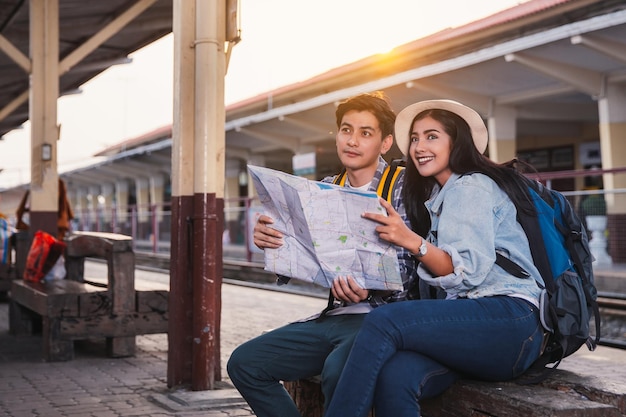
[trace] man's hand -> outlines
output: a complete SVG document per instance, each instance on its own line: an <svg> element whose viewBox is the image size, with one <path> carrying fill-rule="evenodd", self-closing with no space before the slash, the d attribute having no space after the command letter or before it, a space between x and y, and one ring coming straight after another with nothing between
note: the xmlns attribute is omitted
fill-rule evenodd
<svg viewBox="0 0 626 417"><path fill-rule="evenodd" d="M274 249L282 246L283 242L282 238L283 234L267 225L274 224L273 219L265 215L260 215L253 230L253 235L254 243L259 249L272 248Z"/></svg>
<svg viewBox="0 0 626 417"><path fill-rule="evenodd" d="M367 298L369 294L369 290L361 288L353 278L348 276L349 277L337 277L333 282L331 289L333 295L336 299L347 302L357 303Z"/></svg>

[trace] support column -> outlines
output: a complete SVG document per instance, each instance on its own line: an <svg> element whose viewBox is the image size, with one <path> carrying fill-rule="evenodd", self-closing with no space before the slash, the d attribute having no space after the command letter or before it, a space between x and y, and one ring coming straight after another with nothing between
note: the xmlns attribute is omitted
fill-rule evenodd
<svg viewBox="0 0 626 417"><path fill-rule="evenodd" d="M626 106L626 88L617 84L607 84L607 94L599 100L599 126L602 161L602 169L618 168L626 166L626 117L624 110ZM626 263L626 241L619 236L619 231L626 229L626 195L619 193L606 193L605 198L607 204L609 253L614 263ZM608 191L616 189L626 189L626 174L604 174L603 179L604 189Z"/></svg>
<svg viewBox="0 0 626 417"><path fill-rule="evenodd" d="M105 222L111 223L113 219L112 215L112 211L114 206L113 202L114 198L114 185L111 183L103 183L101 188L102 188L101 194L103 198L102 210L103 210L102 217Z"/></svg>
<svg viewBox="0 0 626 417"><path fill-rule="evenodd" d="M118 180L115 184L116 206L116 210L117 220L118 224L125 224L128 220L128 209L129 187L129 183L125 180Z"/></svg>
<svg viewBox="0 0 626 417"><path fill-rule="evenodd" d="M194 272L193 291L193 355L192 390L213 389L215 381L221 381L220 344L221 290L223 268L222 261L222 241L224 197L225 157L225 130L224 81L226 69L226 2L218 0L196 0L195 33L195 77L194 184L194 227L192 263Z"/></svg>
<svg viewBox="0 0 626 417"><path fill-rule="evenodd" d="M138 219L139 223L144 223L149 221L149 206L150 204L149 183L148 179L144 178L135 179L136 196L136 200Z"/></svg>
<svg viewBox="0 0 626 417"><path fill-rule="evenodd" d="M30 78L29 117L31 124L31 173L30 196L30 227L32 231L42 230L54 236L57 236L58 198L57 143L59 136L59 129L57 123L57 99L59 95L59 19L58 0L30 0L30 55L32 63L32 69Z"/></svg>
<svg viewBox="0 0 626 417"><path fill-rule="evenodd" d="M100 223L99 210L98 197L100 194L100 187L93 185L88 187L88 214L89 212L88 223L89 225L88 230L95 231L100 231Z"/></svg>
<svg viewBox="0 0 626 417"><path fill-rule="evenodd" d="M490 159L499 163L505 162L515 158L517 153L516 146L516 122L517 114L515 109L508 106L500 106L496 105L493 109L492 113L488 119L489 143L488 150Z"/></svg>
<svg viewBox="0 0 626 417"><path fill-rule="evenodd" d="M150 184L150 198L151 204L157 207L157 211L155 214L157 217L157 222L161 222L163 218L163 209L162 211L164 192L164 184L165 180L162 174L153 175L149 178Z"/></svg>
<svg viewBox="0 0 626 417"><path fill-rule="evenodd" d="M88 196L88 190L82 186L76 189L76 200L74 212L76 217L79 221L79 230L86 230L86 225L88 213L88 203L89 205Z"/></svg>

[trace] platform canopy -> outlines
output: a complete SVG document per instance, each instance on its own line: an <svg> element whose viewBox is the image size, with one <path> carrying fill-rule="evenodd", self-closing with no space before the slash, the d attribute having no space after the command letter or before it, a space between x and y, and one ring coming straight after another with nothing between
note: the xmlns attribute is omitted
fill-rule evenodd
<svg viewBox="0 0 626 417"><path fill-rule="evenodd" d="M172 0L57 0L59 5L59 49L60 67L59 90L60 95L73 94L83 84L113 65L128 62L128 55L164 36L172 31ZM31 5L45 0L0 0L0 138L9 131L19 127L29 119L30 29Z"/></svg>

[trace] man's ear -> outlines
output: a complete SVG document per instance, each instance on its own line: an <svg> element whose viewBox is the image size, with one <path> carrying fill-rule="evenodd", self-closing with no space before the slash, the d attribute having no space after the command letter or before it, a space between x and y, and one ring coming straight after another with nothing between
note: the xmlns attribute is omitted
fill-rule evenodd
<svg viewBox="0 0 626 417"><path fill-rule="evenodd" d="M381 148L381 154L384 155L389 151L393 144L393 135L389 134L391 135L386 136L383 140Z"/></svg>

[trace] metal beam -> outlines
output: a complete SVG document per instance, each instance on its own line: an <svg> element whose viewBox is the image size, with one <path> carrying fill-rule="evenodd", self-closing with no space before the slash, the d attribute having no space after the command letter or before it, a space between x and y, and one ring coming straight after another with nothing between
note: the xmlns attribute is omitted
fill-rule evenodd
<svg viewBox="0 0 626 417"><path fill-rule="evenodd" d="M289 116L284 115L277 118L281 121L288 123L297 127L303 128L315 132L325 134L332 133L334 129L334 125L330 124L331 128L325 128L324 125L328 123L327 121L321 122L318 121L312 122L295 117L293 115Z"/></svg>
<svg viewBox="0 0 626 417"><path fill-rule="evenodd" d="M485 116L488 115L490 107L490 98L484 95L474 93L433 82L430 79L427 84L426 82L421 83L418 81L412 81L405 84L406 88L416 89L428 92L441 97L455 97L455 99L474 109Z"/></svg>
<svg viewBox="0 0 626 417"><path fill-rule="evenodd" d="M588 94L593 97L598 97L601 95L604 81L603 76L597 72L561 63L554 61L531 56L527 54L517 53L513 54L507 54L505 57L506 62L516 62L553 78L567 83Z"/></svg>
<svg viewBox="0 0 626 417"><path fill-rule="evenodd" d="M589 35L578 35L572 37L570 40L573 45L583 45L617 60L623 63L626 63L626 45L625 43L613 41Z"/></svg>
<svg viewBox="0 0 626 417"><path fill-rule="evenodd" d="M118 32L130 22L142 13L156 2L156 0L139 0L127 10L112 21L68 55L60 62L59 67L60 75L66 72L96 49L103 43Z"/></svg>
<svg viewBox="0 0 626 417"><path fill-rule="evenodd" d="M336 102L365 91L384 90L394 86L444 73L466 68L493 59L499 59L506 55L515 53L569 38L574 35L583 34L626 23L626 10L621 10L616 12L565 25L495 45L460 56L428 65L423 65L418 68L399 73L370 82L320 95L307 100L285 106L273 108L264 112L228 121L225 126L227 131L273 119L283 115L289 115Z"/></svg>
<svg viewBox="0 0 626 417"><path fill-rule="evenodd" d="M537 99L562 95L576 91L577 90L570 85L565 84L563 85L559 85L526 90L514 93L498 96L495 99L495 103L501 105L522 104Z"/></svg>
<svg viewBox="0 0 626 417"><path fill-rule="evenodd" d="M249 136L274 144L279 145L284 148L287 148L295 152L300 146L299 141L293 138L282 135L274 134L270 134L263 132L261 132L248 128L241 127L236 130Z"/></svg>

